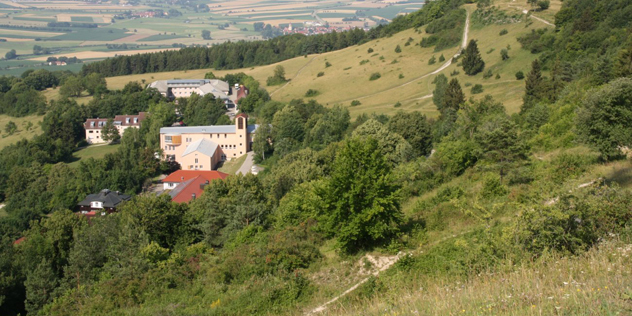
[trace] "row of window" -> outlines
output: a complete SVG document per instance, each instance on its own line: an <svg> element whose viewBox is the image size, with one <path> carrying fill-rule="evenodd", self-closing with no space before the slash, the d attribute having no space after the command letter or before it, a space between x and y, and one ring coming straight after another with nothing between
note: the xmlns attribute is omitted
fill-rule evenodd
<svg viewBox="0 0 632 316"><path fill-rule="evenodd" d="M89 130L88 133L93 133L93 130ZM97 130L96 129L96 133L99 133L101 131Z"/></svg>
<svg viewBox="0 0 632 316"><path fill-rule="evenodd" d="M166 145L165 148L165 150L175 150L176 146L168 145Z"/></svg>

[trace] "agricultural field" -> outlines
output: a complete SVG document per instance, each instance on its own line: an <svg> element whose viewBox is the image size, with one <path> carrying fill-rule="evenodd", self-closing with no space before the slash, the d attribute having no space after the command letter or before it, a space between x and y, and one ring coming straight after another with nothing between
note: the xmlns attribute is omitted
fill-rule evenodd
<svg viewBox="0 0 632 316"><path fill-rule="evenodd" d="M124 55L196 45L209 45L231 41L264 39L260 25L255 31L255 24L269 25L278 28L276 35L281 34L282 29L291 25L295 29L319 27L341 30L353 27L368 28L390 21L396 16L418 10L423 4L423 0L366 2L349 0L340 1L334 0L312 1L282 0L269 1L259 0L242 0L226 2L204 0L159 2L150 0L128 1L109 0L98 3L69 0L55 1L0 1L0 58L12 49L16 49L17 57L9 61L4 59L0 63L0 75L18 75L28 69L50 66L46 63L49 57L76 57L80 59L79 64L54 66L53 70L79 70L82 63L89 62L119 55ZM202 31L211 31L211 38L202 38ZM36 45L42 47L44 51L36 52L32 49Z"/></svg>

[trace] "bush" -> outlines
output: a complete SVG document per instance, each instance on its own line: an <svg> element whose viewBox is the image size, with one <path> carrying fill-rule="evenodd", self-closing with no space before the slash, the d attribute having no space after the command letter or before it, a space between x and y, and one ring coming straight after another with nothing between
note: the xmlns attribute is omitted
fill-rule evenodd
<svg viewBox="0 0 632 316"><path fill-rule="evenodd" d="M525 76L523 72L522 71L518 71L515 75L517 80L521 80L524 79Z"/></svg>
<svg viewBox="0 0 632 316"><path fill-rule="evenodd" d="M305 97L313 97L319 94L319 91L318 90L310 89L305 93Z"/></svg>
<svg viewBox="0 0 632 316"><path fill-rule="evenodd" d="M363 65L367 63L369 63L369 60L363 60L358 64Z"/></svg>
<svg viewBox="0 0 632 316"><path fill-rule="evenodd" d="M460 74L460 73L459 71L455 69L455 70L450 73L450 76L455 76Z"/></svg>
<svg viewBox="0 0 632 316"><path fill-rule="evenodd" d="M484 79L488 79L492 77L493 75L493 73L491 69L488 70L488 71L484 73L483 77Z"/></svg>
<svg viewBox="0 0 632 316"><path fill-rule="evenodd" d="M489 173L484 177L483 182L483 186L479 194L481 198L486 199L490 199L492 198L506 195L510 191L502 183L499 175Z"/></svg>
<svg viewBox="0 0 632 316"><path fill-rule="evenodd" d="M396 54L397 53L401 53L401 49L400 45L397 45L395 49Z"/></svg>
<svg viewBox="0 0 632 316"><path fill-rule="evenodd" d="M374 52L375 51L371 48L370 47L367 51L369 54Z"/></svg>
<svg viewBox="0 0 632 316"><path fill-rule="evenodd" d="M324 72L319 72L317 75L317 77L321 77L324 76Z"/></svg>
<svg viewBox="0 0 632 316"><path fill-rule="evenodd" d="M550 6L550 1L548 0L541 0L537 2L537 6L538 6L540 10L545 10L549 8Z"/></svg>
<svg viewBox="0 0 632 316"><path fill-rule="evenodd" d="M477 84L472 87L471 92L473 94L478 94L483 92L483 86L481 84Z"/></svg>
<svg viewBox="0 0 632 316"><path fill-rule="evenodd" d="M394 104L395 109L396 108L401 107L401 104L398 100L398 102Z"/></svg>
<svg viewBox="0 0 632 316"><path fill-rule="evenodd" d="M327 61L325 64L326 69L327 68L331 66L332 66L330 62Z"/></svg>
<svg viewBox="0 0 632 316"><path fill-rule="evenodd" d="M509 59L508 50L506 49L502 49L500 53L502 60L504 61L508 59Z"/></svg>
<svg viewBox="0 0 632 316"><path fill-rule="evenodd" d="M354 100L352 101L351 102L351 106L356 106L361 105L361 102L358 100Z"/></svg>
<svg viewBox="0 0 632 316"><path fill-rule="evenodd" d="M508 34L508 30L506 29L504 29L500 31L499 35L502 36Z"/></svg>
<svg viewBox="0 0 632 316"><path fill-rule="evenodd" d="M378 72L376 72L372 74L371 75L369 79L371 81L376 80L380 78L381 78L381 74Z"/></svg>
<svg viewBox="0 0 632 316"><path fill-rule="evenodd" d="M441 56L439 58L439 62L444 62L445 60L445 58L443 54L441 54Z"/></svg>
<svg viewBox="0 0 632 316"><path fill-rule="evenodd" d="M436 57L433 55L428 62L428 65L432 65L436 63Z"/></svg>
<svg viewBox="0 0 632 316"><path fill-rule="evenodd" d="M400 73L399 75L399 79L403 79L404 77L404 75Z"/></svg>

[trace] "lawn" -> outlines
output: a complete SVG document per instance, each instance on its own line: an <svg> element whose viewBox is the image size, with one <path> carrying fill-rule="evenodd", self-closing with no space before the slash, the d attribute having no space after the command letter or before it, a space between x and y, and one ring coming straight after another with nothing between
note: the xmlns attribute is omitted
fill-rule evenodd
<svg viewBox="0 0 632 316"><path fill-rule="evenodd" d="M5 115L0 115L0 149L17 142L22 139L30 139L36 135L41 134L41 128L39 124L42 120L44 116L30 116L18 118L12 117ZM14 122L17 126L17 131L12 135L8 135L5 131L5 127L9 121ZM32 124L30 128L27 127L30 122Z"/></svg>
<svg viewBox="0 0 632 316"><path fill-rule="evenodd" d="M102 145L92 145L83 148L73 153L73 157L77 159L67 165L73 167L77 167L82 159L86 159L91 158L98 159L103 158L107 154L116 152L120 145L121 144L106 145Z"/></svg>
<svg viewBox="0 0 632 316"><path fill-rule="evenodd" d="M236 173L242 165L248 156L245 154L240 157L239 158L227 161L221 166L223 167L218 168L218 171L226 173L231 175Z"/></svg>

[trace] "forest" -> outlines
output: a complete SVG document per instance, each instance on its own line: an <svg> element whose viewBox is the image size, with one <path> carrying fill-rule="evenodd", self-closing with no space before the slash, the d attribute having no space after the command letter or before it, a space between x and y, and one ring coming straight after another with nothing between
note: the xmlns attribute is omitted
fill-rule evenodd
<svg viewBox="0 0 632 316"><path fill-rule="evenodd" d="M439 73L434 80L433 101L440 115L433 120L420 112L362 115L352 119L347 108L339 105L327 107L312 100L274 101L255 80L239 73L222 78L230 82L246 82L251 92L242 109L259 125L254 142L255 159L267 169L258 175L234 175L206 186L204 194L189 204L172 203L168 197L142 193L154 177L175 167L155 159L159 128L177 121L174 103L132 81L122 90L109 90L102 79L106 75L212 66L232 49L247 50L283 48L275 58L288 58L327 36L277 38L264 42L223 44L219 46L117 58L85 66L80 76L64 73L31 73L17 79L1 78L2 98L35 98L42 87L60 85L65 92L60 99L25 109L12 102L0 103L3 113L16 116L45 112L41 136L7 147L0 152L0 198L8 215L0 219L0 313L10 315L286 315L302 313L318 299L321 282L315 275L334 273L325 263L353 261L372 251L395 254L413 249L453 225L473 225L458 242L443 243L400 260L385 277L370 279L347 304L366 304L400 285L412 287L424 275L443 280L469 280L547 261L581 257L613 237L625 243L632 241L631 192L613 181L598 178L578 189L576 181L594 167L629 160L625 152L632 144L632 38L629 1L566 0L555 17L556 31L537 31L519 39L522 48L538 55L525 74L525 88L520 113L507 115L504 105L491 97L466 101L460 81ZM82 122L89 117L134 114L141 110L152 113L139 130L127 129L117 152L104 158L83 160L75 169L66 164L84 137ZM458 8L464 1L438 0L373 32L359 36L354 43L437 21L442 8L453 8L452 18L463 17ZM104 187L135 195L119 212L88 221L72 212L77 202ZM225 123L215 99L195 97L178 103L185 123ZM474 74L485 71L485 63L473 40L457 61L465 71ZM629 300L617 293L594 314L623 314L630 310ZM95 97L83 107L65 97L80 89ZM200 64L177 65L179 59L195 52L200 54ZM219 62L224 68L258 64L246 58L231 63ZM588 313L578 302L562 312L579 314ZM478 14L490 8L488 1L479 1ZM432 31L451 31L441 23ZM164 60L147 68L150 60ZM138 65L137 70L117 65ZM508 309L498 314L523 311Z"/></svg>

